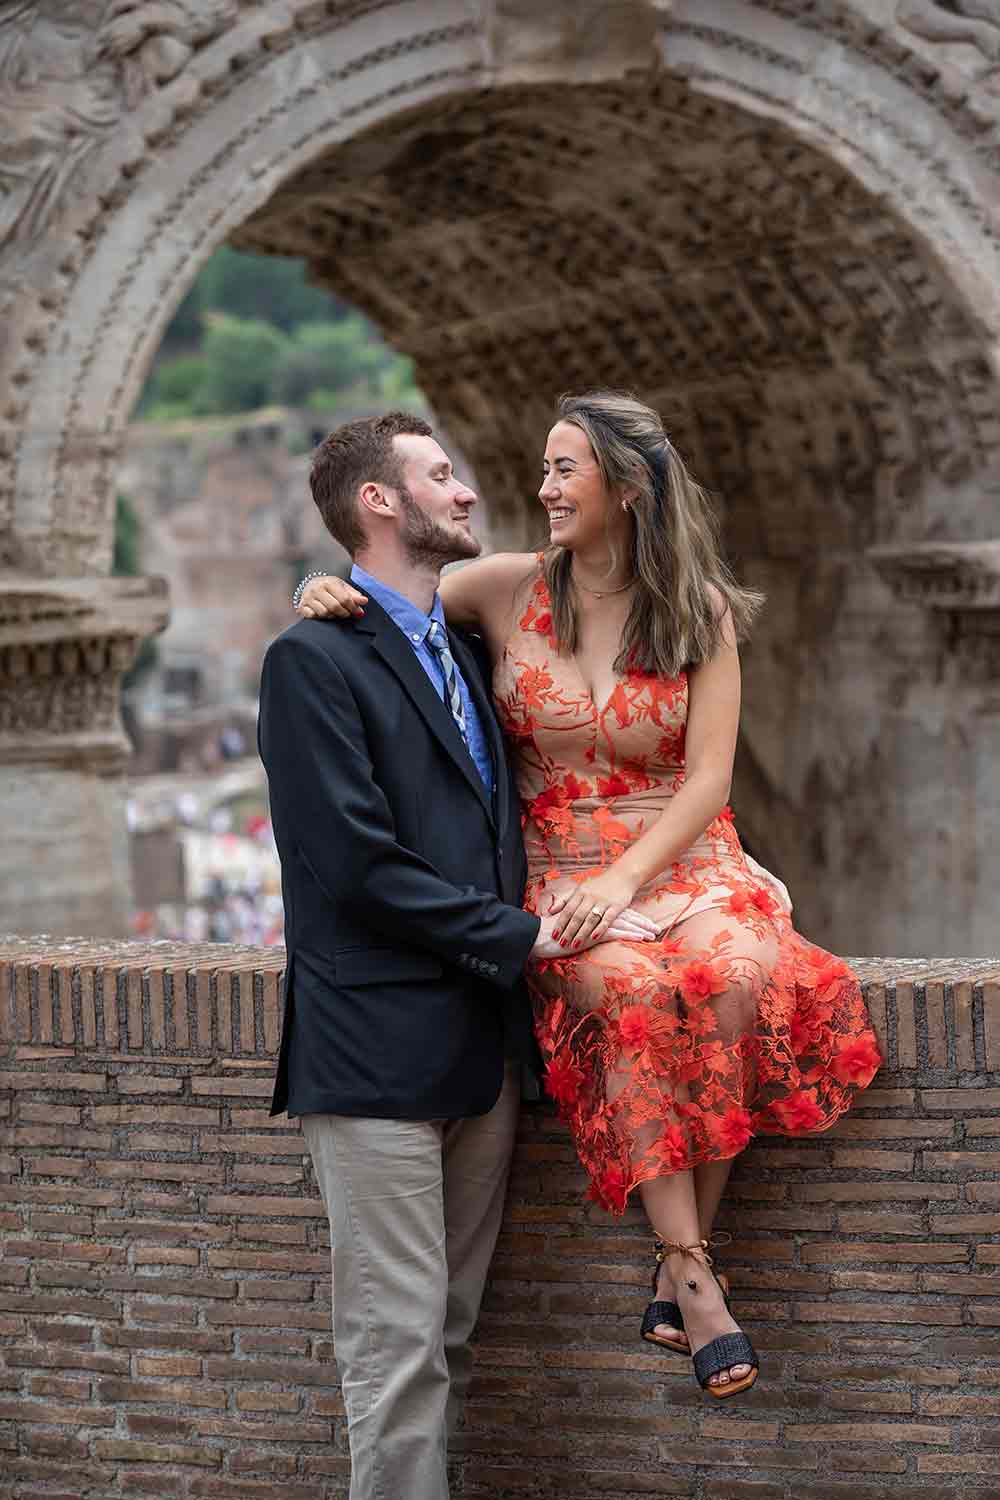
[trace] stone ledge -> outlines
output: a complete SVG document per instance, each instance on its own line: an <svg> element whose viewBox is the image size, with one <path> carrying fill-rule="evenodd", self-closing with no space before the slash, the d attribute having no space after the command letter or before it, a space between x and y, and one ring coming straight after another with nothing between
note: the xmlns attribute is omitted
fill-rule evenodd
<svg viewBox="0 0 1000 1500"><path fill-rule="evenodd" d="M0 646L29 646L87 638L140 638L163 629L169 618L168 586L163 577L88 577L41 579L32 575L5 574L0 580Z"/></svg>
<svg viewBox="0 0 1000 1500"><path fill-rule="evenodd" d="M959 613L990 612L1000 610L1000 540L967 543L935 542L881 545L869 548L866 554L899 599L933 609Z"/></svg>
<svg viewBox="0 0 1000 1500"><path fill-rule="evenodd" d="M275 1054L280 1033L280 986L286 960L283 947L58 938L39 936L0 936L0 1036L20 1049L62 1045L101 1047L104 1053L223 1055L265 1059ZM1000 1067L1000 959L850 958L860 977L883 1050L896 1068L916 1068L920 1049L925 1048L929 1065L943 1067L952 1056L964 1067Z"/></svg>

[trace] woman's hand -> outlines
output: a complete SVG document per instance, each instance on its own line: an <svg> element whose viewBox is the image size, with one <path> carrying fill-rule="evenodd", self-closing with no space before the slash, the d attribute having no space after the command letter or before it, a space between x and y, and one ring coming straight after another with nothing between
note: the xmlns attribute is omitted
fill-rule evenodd
<svg viewBox="0 0 1000 1500"><path fill-rule="evenodd" d="M659 935L659 929L645 916L627 907L601 936L575 945L574 952L580 952L601 942L618 941L655 941ZM554 929L560 925L561 917L550 915L543 916L538 936L530 954L531 958L556 958L566 956L566 950L561 941L554 936Z"/></svg>
<svg viewBox="0 0 1000 1500"><path fill-rule="evenodd" d="M363 607L368 601L367 596L345 580L331 575L327 575L310 580L302 596L296 612L307 618L321 618L328 617L339 618L360 617L365 612Z"/></svg>
<svg viewBox="0 0 1000 1500"><path fill-rule="evenodd" d="M645 940L655 940L659 931L649 919L630 911L635 892L635 885L612 866L555 898L549 912L558 917L553 934L563 948L578 948L611 938L611 930L627 911L646 927Z"/></svg>

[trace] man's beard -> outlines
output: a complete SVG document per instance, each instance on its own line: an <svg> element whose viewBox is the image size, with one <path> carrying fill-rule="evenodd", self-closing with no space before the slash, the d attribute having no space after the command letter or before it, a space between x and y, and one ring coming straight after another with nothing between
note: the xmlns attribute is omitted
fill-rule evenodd
<svg viewBox="0 0 1000 1500"><path fill-rule="evenodd" d="M456 526L450 529L431 519L419 506L405 487L400 487L399 493L403 522L400 535L409 560L412 564L433 563L440 567L450 562L477 557L481 551L481 543L473 534Z"/></svg>

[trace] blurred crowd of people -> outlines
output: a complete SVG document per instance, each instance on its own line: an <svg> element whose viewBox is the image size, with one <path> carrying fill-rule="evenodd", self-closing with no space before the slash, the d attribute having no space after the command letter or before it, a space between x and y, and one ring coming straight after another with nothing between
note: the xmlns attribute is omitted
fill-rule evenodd
<svg viewBox="0 0 1000 1500"><path fill-rule="evenodd" d="M176 940L193 943L212 942L263 945L279 944L283 938L283 912L280 888L280 873L269 819L264 813L252 813L236 820L226 806L217 807L202 819L195 819L194 810L182 793L178 800L176 824L184 871L184 898L133 911L132 926L135 937Z"/></svg>

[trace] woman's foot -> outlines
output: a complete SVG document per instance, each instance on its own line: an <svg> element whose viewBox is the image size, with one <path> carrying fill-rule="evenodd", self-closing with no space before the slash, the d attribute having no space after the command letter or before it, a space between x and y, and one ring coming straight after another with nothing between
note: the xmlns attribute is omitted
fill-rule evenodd
<svg viewBox="0 0 1000 1500"><path fill-rule="evenodd" d="M676 1301L681 1310L692 1356L720 1335L742 1332L726 1307L723 1291L708 1266L695 1256L674 1252L664 1262L661 1268L670 1278L669 1284L673 1289L671 1300ZM721 1387L748 1377L752 1367L747 1364L737 1364L710 1377L708 1385Z"/></svg>
<svg viewBox="0 0 1000 1500"><path fill-rule="evenodd" d="M657 1301L677 1302L676 1285L668 1260L665 1258L660 1264L653 1297ZM662 1339L668 1339L687 1348L689 1344L686 1331L667 1324L658 1324L653 1331L656 1336Z"/></svg>

